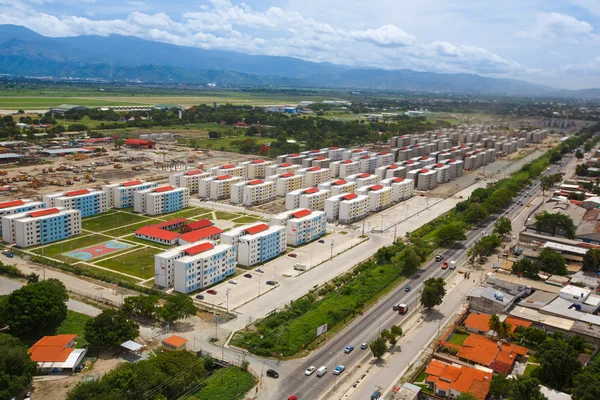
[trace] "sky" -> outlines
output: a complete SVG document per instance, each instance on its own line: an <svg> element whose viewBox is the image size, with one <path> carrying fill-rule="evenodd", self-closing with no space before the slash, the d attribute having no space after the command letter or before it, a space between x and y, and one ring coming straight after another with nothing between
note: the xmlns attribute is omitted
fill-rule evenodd
<svg viewBox="0 0 600 400"><path fill-rule="evenodd" d="M355 67L374 67L386 69L407 69L446 73L472 73L486 76L519 79L552 87L569 89L600 88L600 0L352 0L249 0L243 3L232 0L153 1L147 0L0 0L0 24L22 25L43 35L52 37L119 34L185 46L236 51L244 53L295 57L310 61L335 63Z"/></svg>

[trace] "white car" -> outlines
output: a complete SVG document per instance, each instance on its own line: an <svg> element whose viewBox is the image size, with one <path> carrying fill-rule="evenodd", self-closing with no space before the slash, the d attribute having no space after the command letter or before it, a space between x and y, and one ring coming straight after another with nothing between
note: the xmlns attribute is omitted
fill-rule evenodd
<svg viewBox="0 0 600 400"><path fill-rule="evenodd" d="M232 284L237 285L238 282L235 280L230 280L229 283Z"/></svg>
<svg viewBox="0 0 600 400"><path fill-rule="evenodd" d="M333 375L339 375L345 370L345 366L341 365L337 365L333 372Z"/></svg>
<svg viewBox="0 0 600 400"><path fill-rule="evenodd" d="M309 376L313 374L315 372L316 368L317 367L311 366L307 368L305 372L305 376Z"/></svg>

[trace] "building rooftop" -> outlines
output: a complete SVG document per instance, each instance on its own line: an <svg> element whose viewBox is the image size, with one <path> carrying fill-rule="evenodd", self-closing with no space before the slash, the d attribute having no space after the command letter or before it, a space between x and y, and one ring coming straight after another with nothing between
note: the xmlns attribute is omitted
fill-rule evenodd
<svg viewBox="0 0 600 400"><path fill-rule="evenodd" d="M153 192L158 193L160 193L170 191L176 189L172 186L162 186L164 187L159 187L154 189Z"/></svg>
<svg viewBox="0 0 600 400"><path fill-rule="evenodd" d="M174 225L185 223L187 221L186 218L176 218L178 219L174 219L158 223L150 226L160 229Z"/></svg>
<svg viewBox="0 0 600 400"><path fill-rule="evenodd" d="M196 175L204 173L201 171L203 170L198 169L196 170L194 170L186 172L185 175L189 175L188 176L192 175Z"/></svg>
<svg viewBox="0 0 600 400"><path fill-rule="evenodd" d="M157 228L153 226L145 226L135 231L135 234L143 235L163 240L170 241L177 239L181 235L178 233Z"/></svg>
<svg viewBox="0 0 600 400"><path fill-rule="evenodd" d="M162 341L162 343L167 345L173 347L177 348L187 343L189 341L186 339L176 335L172 335Z"/></svg>
<svg viewBox="0 0 600 400"><path fill-rule="evenodd" d="M426 381L434 383L440 389L448 391L452 389L460 393L470 393L478 400L485 400L489 392L493 373L490 371L462 365L453 365L447 364L436 359L432 359L426 370L427 376Z"/></svg>
<svg viewBox="0 0 600 400"><path fill-rule="evenodd" d="M26 204L23 200L14 200L12 201L8 201L0 203L0 209L19 206Z"/></svg>
<svg viewBox="0 0 600 400"><path fill-rule="evenodd" d="M142 181L140 180L137 180L133 181L125 182L121 183L121 186L126 187L134 186L142 184Z"/></svg>
<svg viewBox="0 0 600 400"><path fill-rule="evenodd" d="M311 187L313 188L309 188L303 191L304 194L311 194L319 192L319 189L315 187Z"/></svg>
<svg viewBox="0 0 600 400"><path fill-rule="evenodd" d="M78 336L74 334L62 334L54 336L45 336L33 345L28 351L32 360L36 362L65 362L74 349L71 347L66 347Z"/></svg>
<svg viewBox="0 0 600 400"><path fill-rule="evenodd" d="M91 193L89 189L80 189L82 190L78 190L67 192L65 194L66 196L71 197L78 196Z"/></svg>
<svg viewBox="0 0 600 400"><path fill-rule="evenodd" d="M36 211L31 211L28 213L30 217L35 218L42 217L48 215L59 213L61 211L57 208L50 208L48 209L44 209Z"/></svg>
<svg viewBox="0 0 600 400"><path fill-rule="evenodd" d="M295 174L291 172L288 172L283 174L279 177L286 178L290 177L295 176Z"/></svg>
<svg viewBox="0 0 600 400"><path fill-rule="evenodd" d="M216 176L216 180L220 181L224 180L227 180L233 178L233 176L231 175L222 175L217 177Z"/></svg>
<svg viewBox="0 0 600 400"><path fill-rule="evenodd" d="M293 217L296 218L301 218L307 216L311 214L311 211L307 209L303 209L305 210L300 210L293 213L292 214Z"/></svg>
<svg viewBox="0 0 600 400"><path fill-rule="evenodd" d="M209 250L211 250L215 247L213 244L208 242L204 242L194 246L190 247L185 250L184 249L184 253L190 256L193 256Z"/></svg>
<svg viewBox="0 0 600 400"><path fill-rule="evenodd" d="M463 344L458 351L457 356L491 368L495 371L499 373L507 374L515 361L516 356L528 354L528 350L524 347L518 346L511 343L503 342L498 342L477 334L471 334L465 340Z"/></svg>
<svg viewBox="0 0 600 400"><path fill-rule="evenodd" d="M483 313L470 313L468 317L464 321L466 327L482 332L487 332L490 330L489 325L489 320L491 315Z"/></svg>
<svg viewBox="0 0 600 400"><path fill-rule="evenodd" d="M245 229L248 234L254 235L258 233L262 232L270 228L269 227L269 226L265 224L259 224Z"/></svg>
<svg viewBox="0 0 600 400"><path fill-rule="evenodd" d="M187 223L185 226L192 230L196 230L204 228L213 225L213 222L208 219L201 219L203 220L194 221Z"/></svg>
<svg viewBox="0 0 600 400"><path fill-rule="evenodd" d="M189 232L182 234L179 236L181 240L190 243L196 242L210 237L219 234L223 233L223 230L215 226L210 225L203 228L193 230Z"/></svg>

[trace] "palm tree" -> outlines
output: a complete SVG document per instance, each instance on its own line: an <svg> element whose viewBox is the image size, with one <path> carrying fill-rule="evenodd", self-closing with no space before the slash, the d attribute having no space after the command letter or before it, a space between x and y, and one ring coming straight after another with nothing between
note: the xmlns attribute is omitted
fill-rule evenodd
<svg viewBox="0 0 600 400"><path fill-rule="evenodd" d="M513 335L511 331L512 325L505 321L502 321L498 327L498 334L500 339L511 338L509 337Z"/></svg>
<svg viewBox="0 0 600 400"><path fill-rule="evenodd" d="M496 314L492 314L489 319L488 321L488 325L490 330L494 331L494 333L499 335L501 328L502 323L501 322L498 315Z"/></svg>

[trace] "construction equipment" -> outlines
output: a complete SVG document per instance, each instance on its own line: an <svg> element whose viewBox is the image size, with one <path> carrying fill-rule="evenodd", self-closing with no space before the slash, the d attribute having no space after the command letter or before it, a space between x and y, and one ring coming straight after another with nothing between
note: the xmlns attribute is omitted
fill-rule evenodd
<svg viewBox="0 0 600 400"><path fill-rule="evenodd" d="M134 171L139 171L143 169L141 166L133 166L130 168Z"/></svg>
<svg viewBox="0 0 600 400"><path fill-rule="evenodd" d="M65 183L67 185L72 185L74 184L72 180L66 180Z"/></svg>
<svg viewBox="0 0 600 400"><path fill-rule="evenodd" d="M114 168L117 169L121 169L122 167L122 165L120 164L114 164Z"/></svg>
<svg viewBox="0 0 600 400"><path fill-rule="evenodd" d="M74 176L73 179L73 181L80 181L80 178L78 176Z"/></svg>
<svg viewBox="0 0 600 400"><path fill-rule="evenodd" d="M8 174L8 171L4 170L0 170L0 175L5 176Z"/></svg>

